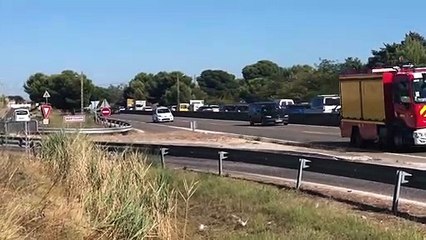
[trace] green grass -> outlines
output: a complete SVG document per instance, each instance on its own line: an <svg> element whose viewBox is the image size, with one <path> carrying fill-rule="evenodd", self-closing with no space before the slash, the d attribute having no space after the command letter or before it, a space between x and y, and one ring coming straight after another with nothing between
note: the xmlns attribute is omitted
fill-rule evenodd
<svg viewBox="0 0 426 240"><path fill-rule="evenodd" d="M372 217L368 214L366 220L362 216L362 212L352 210L350 206L301 193L291 190L281 190L275 187L250 182L217 177L212 175L168 171L169 179L178 183L184 178L199 181L198 188L191 200L189 223L189 234L192 239L308 239L334 239L338 240L347 239L426 239L425 229L418 224L389 216ZM248 224L243 228L232 215L239 217L244 221L248 219ZM207 226L207 231L198 230L199 223Z"/></svg>

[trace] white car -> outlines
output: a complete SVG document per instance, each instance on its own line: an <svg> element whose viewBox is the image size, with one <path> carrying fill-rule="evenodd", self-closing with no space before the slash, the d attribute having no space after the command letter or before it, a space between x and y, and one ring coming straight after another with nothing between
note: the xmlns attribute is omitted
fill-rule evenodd
<svg viewBox="0 0 426 240"><path fill-rule="evenodd" d="M174 117L170 110L166 107L157 107L153 112L152 118L153 122L157 123L160 122L172 122L174 121Z"/></svg>
<svg viewBox="0 0 426 240"><path fill-rule="evenodd" d="M28 109L16 109L14 112L14 120L17 121L30 121L31 119L30 113Z"/></svg>
<svg viewBox="0 0 426 240"><path fill-rule="evenodd" d="M145 106L144 108L143 106L143 111L149 111L149 112L153 111L152 107L150 106Z"/></svg>

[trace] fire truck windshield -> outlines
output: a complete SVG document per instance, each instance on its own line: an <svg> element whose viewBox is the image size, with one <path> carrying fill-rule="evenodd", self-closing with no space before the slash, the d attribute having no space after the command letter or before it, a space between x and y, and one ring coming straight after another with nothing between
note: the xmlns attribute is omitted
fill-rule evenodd
<svg viewBox="0 0 426 240"><path fill-rule="evenodd" d="M414 79L413 83L414 95L414 101L418 103L426 103L426 79L419 78L421 79Z"/></svg>

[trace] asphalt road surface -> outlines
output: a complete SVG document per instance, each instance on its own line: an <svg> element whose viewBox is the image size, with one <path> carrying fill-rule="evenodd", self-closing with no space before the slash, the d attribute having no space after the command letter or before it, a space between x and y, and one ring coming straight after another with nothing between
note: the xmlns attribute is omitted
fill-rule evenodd
<svg viewBox="0 0 426 240"><path fill-rule="evenodd" d="M338 187L349 188L349 189L375 193L391 197L393 194L394 186L393 185L374 182L365 180L361 180L337 176L322 174L306 171L303 172L303 181L318 183ZM234 171L247 173L251 173L269 176L292 179L296 179L297 171L292 169L288 169L236 162L223 161L223 170L225 175L227 171ZM217 171L217 166L218 162L214 160L174 157L166 156L166 167L186 167L190 169L197 169L206 171ZM426 200L426 191L405 187L401 187L401 198L412 200L423 202Z"/></svg>
<svg viewBox="0 0 426 240"><path fill-rule="evenodd" d="M348 146L348 139L340 138L340 129L336 127L314 126L290 124L286 126L282 125L270 126L250 126L248 122L241 121L216 120L175 117L175 121L171 123L161 123L160 125L184 127L189 128L191 121L196 121L198 129L239 134L258 136L291 141L309 143L333 144L337 146ZM122 119L136 121L140 123L151 123L152 121L151 116L145 115L122 114L113 116ZM158 131L159 128L152 124L144 124L144 131ZM135 127L142 127L136 124Z"/></svg>
<svg viewBox="0 0 426 240"><path fill-rule="evenodd" d="M178 127L189 128L191 121L197 121L197 129L238 134L256 136L303 143L326 145L332 147L349 147L349 139L340 137L340 129L336 127L290 124L286 126L282 125L270 126L250 126L248 122L242 121L215 120L207 119L175 117L175 121L168 123L152 123L151 115L118 114L113 117L125 120L131 121L134 127L149 132L166 132L173 131L173 128L166 127ZM414 157L417 161L426 163L426 148L417 148L403 154L385 153L387 154L402 157ZM360 149L360 152L376 152L381 152L378 148L374 148L367 149Z"/></svg>

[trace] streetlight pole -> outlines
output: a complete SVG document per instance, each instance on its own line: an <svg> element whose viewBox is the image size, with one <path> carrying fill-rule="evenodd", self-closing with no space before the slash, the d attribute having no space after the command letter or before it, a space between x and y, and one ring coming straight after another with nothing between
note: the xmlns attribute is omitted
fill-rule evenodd
<svg viewBox="0 0 426 240"><path fill-rule="evenodd" d="M177 72L177 111L179 111L180 99L180 84L179 75Z"/></svg>
<svg viewBox="0 0 426 240"><path fill-rule="evenodd" d="M80 92L81 90L81 114L85 113L84 112L84 100L83 85L83 72L81 72L80 79L80 83L81 87Z"/></svg>

